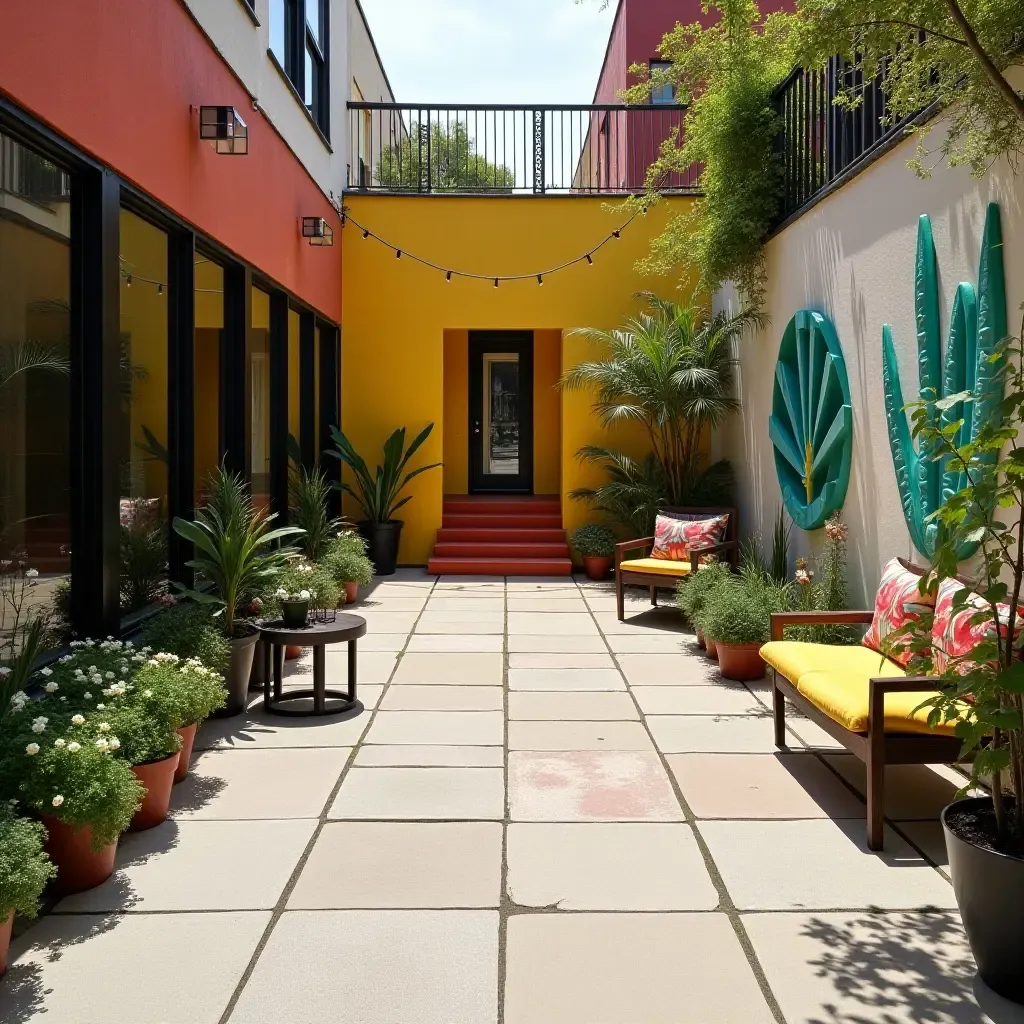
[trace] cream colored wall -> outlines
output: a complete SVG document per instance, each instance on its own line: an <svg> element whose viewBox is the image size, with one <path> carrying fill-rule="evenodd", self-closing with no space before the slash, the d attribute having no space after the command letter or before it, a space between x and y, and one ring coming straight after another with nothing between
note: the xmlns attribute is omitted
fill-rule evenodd
<svg viewBox="0 0 1024 1024"><path fill-rule="evenodd" d="M998 162L982 180L972 179L966 171L937 167L930 180L920 180L906 166L915 142L906 141L805 214L767 244L769 328L741 344L738 378L743 412L717 435L715 453L732 459L740 481L739 500L742 531L759 531L767 543L781 497L767 430L778 345L787 322L799 308L812 308L828 314L835 324L849 374L854 417L853 466L843 517L850 527L849 560L853 600L861 602L873 595L883 564L895 554L922 560L913 548L902 513L892 461L883 400L881 330L883 322L892 325L905 400L914 400L918 387L914 308L914 268L918 215L930 214L937 255L940 282L943 347L955 288L961 280L977 284L979 254L987 202L1000 203L1010 331L1016 335L1020 326L1019 304L1024 300L1024 178L1014 178L1006 161ZM794 531L796 555L817 550L822 536ZM715 297L719 306L735 301L727 291ZM937 127L931 138L937 146L940 135Z"/></svg>
<svg viewBox="0 0 1024 1024"><path fill-rule="evenodd" d="M358 0L348 0L348 21L349 59L348 80L356 82L363 99L367 102L394 102L395 98L377 54L365 17ZM350 95L354 98L354 94L350 91Z"/></svg>

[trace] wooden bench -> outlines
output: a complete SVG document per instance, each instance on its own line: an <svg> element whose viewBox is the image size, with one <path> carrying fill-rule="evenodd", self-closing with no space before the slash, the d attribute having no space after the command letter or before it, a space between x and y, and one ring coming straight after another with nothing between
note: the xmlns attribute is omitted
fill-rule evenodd
<svg viewBox="0 0 1024 1024"><path fill-rule="evenodd" d="M652 536L621 542L615 546L615 577L618 620L624 621L624 587L629 586L641 586L649 589L651 605L657 607L657 589L672 588L691 571L691 561L679 562L645 557L626 559L626 553L646 548L649 554L656 539ZM736 508L722 507L689 507L667 506L658 513L670 516L707 518L727 514L728 518L724 540L716 544L703 546L691 552L701 555L712 554L725 555L735 570L738 559L738 517Z"/></svg>
<svg viewBox="0 0 1024 1024"><path fill-rule="evenodd" d="M934 676L908 676L898 664L863 646L807 644L783 640L786 627L825 624L870 624L874 611L799 611L775 613L770 617L772 642L761 648L771 677L776 748L786 749L785 699L867 765L867 848L881 851L884 840L884 796L885 766L892 764L947 764L959 760L962 743L947 726L935 730L903 731L893 728L901 719L918 730L921 719L908 719L905 714L938 690ZM834 712L845 700L855 706L866 698L865 729L851 730L821 707L821 703L832 703ZM834 652L836 668L811 669L793 680L782 670L788 645L795 666L803 653L808 664L818 657L824 666L829 660L828 650ZM900 697L898 709L887 726L885 713L887 695ZM855 693L861 673L873 658L879 664L875 674L863 673L863 693ZM824 650L794 652L793 645Z"/></svg>

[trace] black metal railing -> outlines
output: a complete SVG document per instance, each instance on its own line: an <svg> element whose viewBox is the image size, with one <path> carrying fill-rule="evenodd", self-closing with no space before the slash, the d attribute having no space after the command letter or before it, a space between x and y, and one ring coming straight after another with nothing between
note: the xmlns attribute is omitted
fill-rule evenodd
<svg viewBox="0 0 1024 1024"><path fill-rule="evenodd" d="M70 175L59 167L5 135L0 135L0 192L8 192L35 203L47 205L69 201L71 194Z"/></svg>
<svg viewBox="0 0 1024 1024"><path fill-rule="evenodd" d="M432 106L353 102L348 104L350 113L349 189L401 193L525 194L632 193L643 191L648 168L658 156L663 143L681 133L685 108L677 105L501 106ZM696 167L658 182L663 191L694 191L698 180Z"/></svg>
<svg viewBox="0 0 1024 1024"><path fill-rule="evenodd" d="M875 78L865 81L862 72L835 56L820 70L810 72L798 67L776 88L773 98L776 109L783 119L783 129L778 140L782 162L784 185L780 222L805 205L859 162L903 135L906 127L917 115L896 119L887 105L883 89L885 63ZM850 109L835 105L836 96L845 90L852 90L861 99L858 105Z"/></svg>

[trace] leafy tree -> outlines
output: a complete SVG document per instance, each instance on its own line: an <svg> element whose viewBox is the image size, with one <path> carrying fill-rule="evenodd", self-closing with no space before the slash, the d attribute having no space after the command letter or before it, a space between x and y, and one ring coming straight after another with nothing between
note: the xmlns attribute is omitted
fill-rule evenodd
<svg viewBox="0 0 1024 1024"><path fill-rule="evenodd" d="M755 0L720 0L704 8L719 15L717 21L706 28L697 22L676 26L660 43L659 53L671 66L648 77L646 68L639 66L630 69L643 80L625 94L629 103L647 102L651 89L671 83L681 101L689 104L681 129L665 142L657 159L648 171L646 196L636 201L648 206L657 199L660 182L695 165L701 167L698 184L702 194L687 212L671 218L663 234L654 240L644 270L665 274L684 264L697 268L700 287L712 291L728 280L735 281L747 306L760 306L764 289L763 241L779 210L782 185L781 163L774 145L783 124L772 103L772 92L792 69L793 55L790 40L793 16L773 13L763 20Z"/></svg>
<svg viewBox="0 0 1024 1024"><path fill-rule="evenodd" d="M395 190L425 190L429 178L429 191L459 191L504 188L511 189L516 181L513 170L490 162L476 151L476 141L469 136L467 126L462 120L447 124L434 123L429 127L413 122L408 133L396 144L381 151L377 171L378 185Z"/></svg>
<svg viewBox="0 0 1024 1024"><path fill-rule="evenodd" d="M800 0L796 36L799 58L806 68L819 68L830 55L841 55L868 82L884 68L883 87L892 120L910 116L933 105L950 109L939 153L952 166L967 165L975 176L981 176L994 159L1003 154L1018 159L1024 151L1024 100L1006 78L1005 70L1024 56L1024 12L1018 0ZM922 140L932 125L924 124L913 129L920 137L917 155L910 165L926 178L931 170L923 161L929 154ZM857 106L859 97L852 86L837 99L842 106Z"/></svg>
<svg viewBox="0 0 1024 1024"><path fill-rule="evenodd" d="M763 325L761 315L749 310L732 317L723 311L712 316L700 303L677 304L643 292L649 308L614 331L585 328L572 332L602 347L606 358L577 364L561 377L561 386L568 390L593 389L596 399L594 408L604 427L630 422L642 423L647 432L653 452L641 462L615 450L587 445L576 454L581 461L606 465L610 480L603 488L574 490L572 497L591 501L631 529L643 529L660 504L722 503L721 494L732 482L731 468L718 463L704 469L702 445L708 432L739 407L733 395L733 342L747 327Z"/></svg>

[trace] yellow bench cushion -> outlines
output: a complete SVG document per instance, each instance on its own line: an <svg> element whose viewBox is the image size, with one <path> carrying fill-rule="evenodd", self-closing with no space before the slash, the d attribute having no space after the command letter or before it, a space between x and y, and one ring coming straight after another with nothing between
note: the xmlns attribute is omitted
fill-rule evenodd
<svg viewBox="0 0 1024 1024"><path fill-rule="evenodd" d="M876 652L861 645L851 646L832 645L785 640L769 642L761 647L760 653L765 662L796 686L805 672L839 670L856 672L866 679L874 677L896 677L905 675L905 669Z"/></svg>
<svg viewBox="0 0 1024 1024"><path fill-rule="evenodd" d="M907 675L902 667L866 647L816 644L794 641L773 641L761 647L761 655L770 666L796 686L798 692L830 718L852 732L865 733L868 729L870 679L878 677L897 678ZM914 712L923 701L936 695L938 691L930 692L888 693L885 697L885 732L953 734L953 724L941 724L933 730L927 725L928 707Z"/></svg>
<svg viewBox="0 0 1024 1024"><path fill-rule="evenodd" d="M689 574L691 570L689 561L677 561L649 558L626 560L620 564L620 570L653 573L670 576L684 576Z"/></svg>

